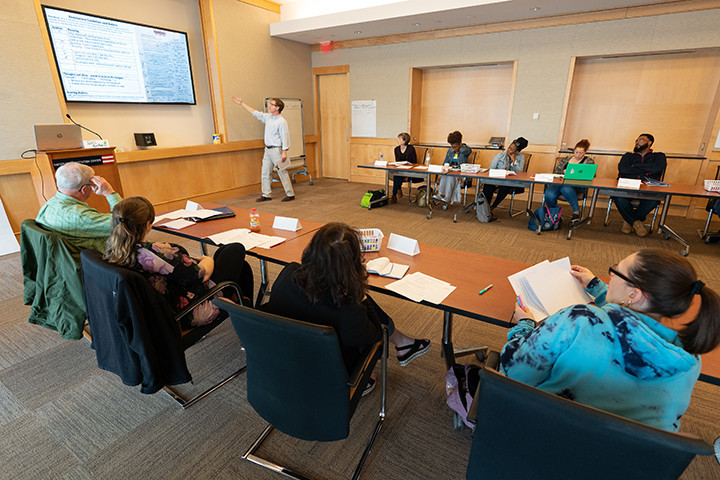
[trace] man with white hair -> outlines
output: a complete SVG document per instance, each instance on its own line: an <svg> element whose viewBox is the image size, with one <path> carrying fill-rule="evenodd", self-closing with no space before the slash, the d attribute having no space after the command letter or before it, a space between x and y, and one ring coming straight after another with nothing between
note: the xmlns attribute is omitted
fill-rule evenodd
<svg viewBox="0 0 720 480"><path fill-rule="evenodd" d="M71 243L83 249L105 250L105 243L111 232L111 221L112 215L108 213L101 213L88 205L87 201L93 193L105 196L111 209L123 199L104 178L96 175L92 167L74 162L70 162L63 165L58 168L55 175L58 192L42 206L36 218L37 222L43 226L61 234Z"/></svg>

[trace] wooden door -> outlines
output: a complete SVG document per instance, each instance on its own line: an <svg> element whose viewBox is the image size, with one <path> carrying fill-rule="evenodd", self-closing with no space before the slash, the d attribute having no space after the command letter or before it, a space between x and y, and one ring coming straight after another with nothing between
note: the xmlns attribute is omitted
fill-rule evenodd
<svg viewBox="0 0 720 480"><path fill-rule="evenodd" d="M319 122L321 138L321 175L325 177L343 179L348 180L350 171L350 150L349 146L350 124L349 78L347 73L318 75Z"/></svg>

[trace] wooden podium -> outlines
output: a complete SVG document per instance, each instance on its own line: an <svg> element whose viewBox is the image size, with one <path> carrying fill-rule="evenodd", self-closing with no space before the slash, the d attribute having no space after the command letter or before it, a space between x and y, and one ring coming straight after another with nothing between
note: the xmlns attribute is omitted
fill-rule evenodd
<svg viewBox="0 0 720 480"><path fill-rule="evenodd" d="M38 164L42 178L34 178L38 199L41 206L46 202L45 198L50 199L57 191L55 180L55 169L66 163L75 162L85 164L93 168L96 175L104 177L112 186L116 192L123 196L123 192L114 152L114 147L107 147L103 148L90 148L59 150L37 151ZM110 213L109 205L104 197L93 194L88 200L88 204L99 211L105 213Z"/></svg>

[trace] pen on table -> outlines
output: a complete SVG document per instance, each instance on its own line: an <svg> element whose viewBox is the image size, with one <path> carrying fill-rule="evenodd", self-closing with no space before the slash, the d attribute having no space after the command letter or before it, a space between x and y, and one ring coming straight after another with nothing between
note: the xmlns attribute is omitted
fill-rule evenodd
<svg viewBox="0 0 720 480"><path fill-rule="evenodd" d="M480 295L481 295L494 286L491 284L489 285L477 293Z"/></svg>
<svg viewBox="0 0 720 480"><path fill-rule="evenodd" d="M521 300L519 296L516 297L517 302L521 309L522 309L525 313L526 309Z"/></svg>

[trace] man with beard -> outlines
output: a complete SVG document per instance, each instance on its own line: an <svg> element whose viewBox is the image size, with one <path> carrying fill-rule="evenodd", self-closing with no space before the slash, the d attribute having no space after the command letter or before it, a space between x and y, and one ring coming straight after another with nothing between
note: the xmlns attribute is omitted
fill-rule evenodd
<svg viewBox="0 0 720 480"><path fill-rule="evenodd" d="M667 163L665 154L660 152L654 152L651 148L654 142L654 136L644 132L637 138L633 152L626 152L622 157L618 165L618 178L640 179L644 180L648 178L660 180ZM637 207L632 205L632 198L620 197L613 197L612 199L624 220L622 228L622 233L629 234L634 231L640 237L646 236L649 232L644 223L646 217L660 202L656 200L646 199L639 199Z"/></svg>

